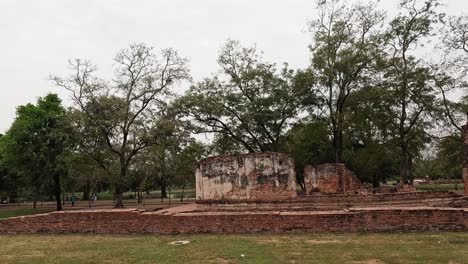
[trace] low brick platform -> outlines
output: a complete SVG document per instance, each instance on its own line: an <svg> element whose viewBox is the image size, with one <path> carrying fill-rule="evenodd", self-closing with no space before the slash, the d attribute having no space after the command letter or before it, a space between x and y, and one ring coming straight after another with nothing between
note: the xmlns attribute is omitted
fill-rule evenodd
<svg viewBox="0 0 468 264"><path fill-rule="evenodd" d="M115 210L96 210L56 212L32 216L16 217L0 220L0 233L5 234L34 233L88 233L111 234L182 234L205 233L256 233L267 232L272 233L319 232L395 232L418 231L468 231L468 208L426 207L391 207L356 208L341 210L330 210L312 211L299 207L293 210L274 210L276 207L264 207L267 205L257 205L257 211L244 211L244 207L238 206L224 211L220 205L212 205L190 204L152 212L143 212L135 209Z"/></svg>
<svg viewBox="0 0 468 264"><path fill-rule="evenodd" d="M364 195L329 194L316 194L306 195L286 200L263 200L259 199L255 200L230 200L226 199L222 200L200 200L195 202L202 204L214 204L237 203L251 203L255 204L260 203L296 203L321 204L355 204L390 203L405 203L420 204L421 201L435 199L454 199L463 197L463 196L453 192L441 191L428 191L426 192L389 193L383 193Z"/></svg>

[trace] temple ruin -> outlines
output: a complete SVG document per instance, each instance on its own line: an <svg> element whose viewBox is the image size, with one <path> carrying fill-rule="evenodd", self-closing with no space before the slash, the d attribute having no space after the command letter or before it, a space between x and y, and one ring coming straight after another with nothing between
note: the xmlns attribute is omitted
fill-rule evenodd
<svg viewBox="0 0 468 264"><path fill-rule="evenodd" d="M196 174L196 196L197 200L282 200L296 197L296 186L295 165L293 159L287 155L279 153L267 152L269 153L259 153L238 155L213 157L203 160L197 165Z"/></svg>

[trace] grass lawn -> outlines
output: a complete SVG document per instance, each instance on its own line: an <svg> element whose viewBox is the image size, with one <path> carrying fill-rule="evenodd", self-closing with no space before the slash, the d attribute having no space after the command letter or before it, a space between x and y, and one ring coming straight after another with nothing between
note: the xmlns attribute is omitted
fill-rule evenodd
<svg viewBox="0 0 468 264"><path fill-rule="evenodd" d="M10 217L20 216L27 215L31 215L36 214L45 213L53 211L53 209L47 208L35 208L37 209L29 208L17 208L19 209L14 208L16 209L0 210L0 219Z"/></svg>
<svg viewBox="0 0 468 264"><path fill-rule="evenodd" d="M463 184L418 184L414 187L419 191L458 191L463 190L464 187Z"/></svg>
<svg viewBox="0 0 468 264"><path fill-rule="evenodd" d="M107 200L112 200L114 196L113 192L102 192L97 195L99 200L100 199ZM183 191L184 197L185 198L191 198L195 197L195 189L193 188L188 188ZM151 191L149 196L148 197L147 193L142 194L148 199L149 198L159 198L161 195L161 191L157 190L155 191ZM175 189L170 191L172 197L175 198L180 198L182 195L182 190L180 189ZM123 195L124 199L136 199L136 196L134 192L124 192ZM169 190L167 190L167 194L169 195Z"/></svg>
<svg viewBox="0 0 468 264"><path fill-rule="evenodd" d="M81 235L28 235L0 236L0 263L128 263L366 263L370 264L389 263L468 263L468 233L417 233L415 234L361 234L325 235L309 234L287 235L191 235L169 236L142 235L126 236ZM191 244L175 246L168 243L177 240L190 240Z"/></svg>

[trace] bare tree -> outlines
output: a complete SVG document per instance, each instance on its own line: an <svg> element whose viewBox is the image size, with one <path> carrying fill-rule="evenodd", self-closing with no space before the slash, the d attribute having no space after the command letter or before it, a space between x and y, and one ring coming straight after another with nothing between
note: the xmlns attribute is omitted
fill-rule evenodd
<svg viewBox="0 0 468 264"><path fill-rule="evenodd" d="M170 90L177 81L189 79L189 72L186 59L180 57L174 49L165 49L156 54L152 48L142 44L133 44L117 53L114 59L115 63L115 75L112 81L107 82L97 78L94 75L96 68L88 61L78 59L70 62L71 75L64 78L52 75L52 80L59 86L69 91L76 107L84 114L88 125L93 127L98 135L103 138L106 148L115 158L119 166L115 182L115 190L116 208L123 207L123 195L125 181L129 168L135 156L142 150L154 144L158 136L153 125L160 111L166 107L166 100L172 94Z"/></svg>

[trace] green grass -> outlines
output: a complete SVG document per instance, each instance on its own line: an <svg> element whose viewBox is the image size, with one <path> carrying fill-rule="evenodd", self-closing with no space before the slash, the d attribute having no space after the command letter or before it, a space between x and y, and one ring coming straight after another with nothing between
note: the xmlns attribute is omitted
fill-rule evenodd
<svg viewBox="0 0 468 264"><path fill-rule="evenodd" d="M303 234L293 235L190 235L168 236L145 235L123 236L81 235L30 235L0 236L0 263L106 263L455 263L468 263L468 233L416 233L414 234L354 234L332 235ZM180 246L169 245L169 242L177 240L190 240L191 244Z"/></svg>
<svg viewBox="0 0 468 264"><path fill-rule="evenodd" d="M114 196L113 192L102 192L97 195L97 196L99 200L112 200ZM194 188L184 189L184 198L194 198L195 196L195 190ZM150 198L160 198L161 192L161 191L157 190L159 191L151 191L150 196L148 196L145 192L143 197ZM128 200L129 199L136 199L135 193L133 192L124 192L123 195L124 199ZM174 199L176 198L180 198L182 195L182 190L176 189L178 190L173 190L172 189L171 194ZM168 194L169 196L169 190L168 192L167 190Z"/></svg>
<svg viewBox="0 0 468 264"><path fill-rule="evenodd" d="M53 209L37 208L36 209L30 208L18 208L20 209L15 209L0 211L0 219L10 217L38 214L42 213L51 212L52 210Z"/></svg>
<svg viewBox="0 0 468 264"><path fill-rule="evenodd" d="M463 184L418 184L414 186L416 187L415 188L420 191L456 191L463 190Z"/></svg>

